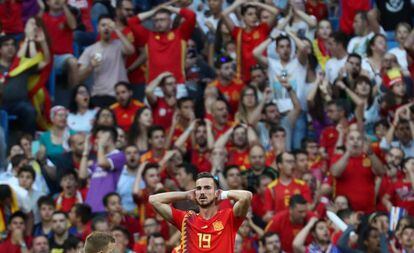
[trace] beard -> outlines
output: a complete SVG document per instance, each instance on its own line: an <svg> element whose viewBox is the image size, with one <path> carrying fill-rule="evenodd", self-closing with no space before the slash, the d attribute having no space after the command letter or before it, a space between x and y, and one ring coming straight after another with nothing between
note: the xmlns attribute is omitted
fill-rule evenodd
<svg viewBox="0 0 414 253"><path fill-rule="evenodd" d="M210 201L206 203L207 202L201 203L200 203L199 199L196 199L196 201L197 205L201 207L202 208L207 208L215 204L215 199L213 199Z"/></svg>

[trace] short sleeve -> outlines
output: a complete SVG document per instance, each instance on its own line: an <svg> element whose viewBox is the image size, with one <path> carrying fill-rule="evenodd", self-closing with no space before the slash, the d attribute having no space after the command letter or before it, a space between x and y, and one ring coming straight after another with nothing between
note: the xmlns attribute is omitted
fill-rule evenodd
<svg viewBox="0 0 414 253"><path fill-rule="evenodd" d="M237 40L237 37L241 29L242 28L238 27L235 26L231 32L232 38L235 40Z"/></svg>
<svg viewBox="0 0 414 253"><path fill-rule="evenodd" d="M126 161L125 155L121 152L118 152L120 153L117 153L108 157L108 159L111 164L111 169L116 171L121 170L124 165L125 165Z"/></svg>
<svg viewBox="0 0 414 253"><path fill-rule="evenodd" d="M171 206L172 214L172 223L175 227L181 231L182 224L186 213L185 211L178 210Z"/></svg>
<svg viewBox="0 0 414 253"><path fill-rule="evenodd" d="M91 47L86 48L85 50L80 57L78 61L79 63L80 64L87 67L88 65L89 67L91 56L90 58L91 52Z"/></svg>

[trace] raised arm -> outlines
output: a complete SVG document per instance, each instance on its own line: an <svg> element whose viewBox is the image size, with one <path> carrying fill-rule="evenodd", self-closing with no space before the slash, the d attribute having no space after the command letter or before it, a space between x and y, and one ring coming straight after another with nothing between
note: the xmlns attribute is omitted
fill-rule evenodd
<svg viewBox="0 0 414 253"><path fill-rule="evenodd" d="M246 217L248 211L251 203L252 198L252 194L250 191L240 190L228 190L227 193L228 198L232 200L235 200L236 202L233 207L233 212L236 217ZM223 191L225 192L221 192L221 197L225 196L227 192Z"/></svg>
<svg viewBox="0 0 414 253"><path fill-rule="evenodd" d="M161 82L165 77L173 75L169 72L164 72L159 75L153 80L152 80L146 88L145 90L145 94L150 104L154 104L155 103L157 99L154 93L155 89L161 84Z"/></svg>
<svg viewBox="0 0 414 253"><path fill-rule="evenodd" d="M191 134L194 130L197 120L193 120L190 124L190 125L178 138L175 142L174 145L175 147L180 149L181 150L185 151L185 149L184 145L190 136Z"/></svg>
<svg viewBox="0 0 414 253"><path fill-rule="evenodd" d="M287 33L295 42L297 49L297 56L299 61L302 65L306 65L308 60L308 55L307 50L308 52L308 47L306 43L305 43L292 32L291 31L287 31Z"/></svg>
<svg viewBox="0 0 414 253"><path fill-rule="evenodd" d="M287 79L279 78L279 81L284 88L288 91L288 93L293 105L293 110L289 111L288 116L287 114L291 126L294 126L296 123L296 121L301 112L301 106L298 98L290 83Z"/></svg>
<svg viewBox="0 0 414 253"><path fill-rule="evenodd" d="M148 162L144 162L140 164L137 171L135 181L134 181L132 194L136 196L141 197L142 192L140 186L142 179L142 174L145 167Z"/></svg>
<svg viewBox="0 0 414 253"><path fill-rule="evenodd" d="M373 151L371 147L371 142L367 136L364 141L364 151L368 156L372 163L372 169L373 173L377 176L380 176L386 173L386 168L381 160L377 156Z"/></svg>
<svg viewBox="0 0 414 253"><path fill-rule="evenodd" d="M350 153L348 149L347 149L343 156L332 165L330 169L332 176L336 177L340 177L344 171L345 170L350 158Z"/></svg>
<svg viewBox="0 0 414 253"><path fill-rule="evenodd" d="M41 49L43 56L44 56L42 61L38 64L38 70L41 70L51 62L51 57L50 50L46 41L46 39L43 31L41 30L39 30L35 37L35 41L39 43L41 47Z"/></svg>
<svg viewBox="0 0 414 253"><path fill-rule="evenodd" d="M194 200L195 198L195 190L190 190L192 191L182 192L173 192L161 193L149 196L149 203L153 206L157 213L158 213L165 219L170 222L172 221L172 210L170 204L177 201L184 200Z"/></svg>
<svg viewBox="0 0 414 253"><path fill-rule="evenodd" d="M88 166L89 148L89 136L90 135L86 136L84 143L84 147L83 151L82 156L79 167L79 174L78 174L80 179L85 180L88 178Z"/></svg>
<svg viewBox="0 0 414 253"><path fill-rule="evenodd" d="M259 104L248 117L248 124L254 127L256 127L262 116L263 109L266 103L268 103L272 98L272 91L270 87L267 87L264 92L264 97L260 102Z"/></svg>
<svg viewBox="0 0 414 253"><path fill-rule="evenodd" d="M253 54L255 58L261 66L268 67L269 63L269 61L267 57L263 55L267 48L269 46L273 39L269 38L264 41L258 46L253 50Z"/></svg>
<svg viewBox="0 0 414 253"><path fill-rule="evenodd" d="M63 6L64 14L66 18L66 22L69 28L73 30L75 30L77 26L76 18L75 17L70 10L67 4L65 3Z"/></svg>
<svg viewBox="0 0 414 253"><path fill-rule="evenodd" d="M306 225L296 236L293 241L293 247L294 253L305 253L306 251L306 249L305 242L312 228L316 223L319 220L315 217L312 217Z"/></svg>
<svg viewBox="0 0 414 253"><path fill-rule="evenodd" d="M248 4L251 5L256 6L269 12L272 14L267 24L271 27L275 26L276 24L276 17L280 14L280 10L277 8L271 5L259 2L253 2L253 1Z"/></svg>
<svg viewBox="0 0 414 253"><path fill-rule="evenodd" d="M135 53L135 49L134 47L128 39L119 29L115 24L112 20L110 26L113 31L115 31L116 34L122 43L122 53L125 55L131 55Z"/></svg>
<svg viewBox="0 0 414 253"><path fill-rule="evenodd" d="M106 152L105 150L108 144L107 144L110 137L109 133L103 133L98 140L97 162L97 165L105 170L110 170L112 166L112 164L108 158L106 156Z"/></svg>
<svg viewBox="0 0 414 253"><path fill-rule="evenodd" d="M377 10L375 9L371 9L367 14L368 24L372 31L373 32L376 34L380 33L381 31L381 27L379 21L379 17L378 19L379 14Z"/></svg>
<svg viewBox="0 0 414 253"><path fill-rule="evenodd" d="M234 3L222 12L222 16L224 23L229 30L231 32L232 32L235 26L232 20L229 15L233 12L241 5L247 1L245 0L237 0L233 2Z"/></svg>
<svg viewBox="0 0 414 253"><path fill-rule="evenodd" d="M294 8L293 7L293 12L301 19L308 24L310 28L312 28L316 27L317 23L317 19L314 17L305 13L304 11Z"/></svg>
<svg viewBox="0 0 414 253"><path fill-rule="evenodd" d="M215 140L214 139L212 123L209 119L205 119L206 126L207 130L207 146L209 150L212 150L214 148L214 144Z"/></svg>
<svg viewBox="0 0 414 253"><path fill-rule="evenodd" d="M225 148L225 147L231 136L233 132L234 128L234 126L230 128L227 131L219 137L214 145L214 148Z"/></svg>

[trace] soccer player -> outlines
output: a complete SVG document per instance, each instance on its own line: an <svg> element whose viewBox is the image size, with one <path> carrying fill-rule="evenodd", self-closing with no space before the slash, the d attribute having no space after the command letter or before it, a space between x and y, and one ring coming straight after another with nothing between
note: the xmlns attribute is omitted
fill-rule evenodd
<svg viewBox="0 0 414 253"><path fill-rule="evenodd" d="M223 191L218 188L218 183L214 177L209 173L204 172L197 175L196 189L184 192L174 192L162 193L150 196L149 201L154 207L156 211L172 224L181 230L181 252L213 252L218 250L221 252L234 252L235 236L248 211L252 197L252 193L248 191L238 190ZM200 210L198 214L192 211L181 211L169 206L173 202L186 199L191 200L196 202ZM218 201L229 198L236 201L233 208L218 210Z"/></svg>

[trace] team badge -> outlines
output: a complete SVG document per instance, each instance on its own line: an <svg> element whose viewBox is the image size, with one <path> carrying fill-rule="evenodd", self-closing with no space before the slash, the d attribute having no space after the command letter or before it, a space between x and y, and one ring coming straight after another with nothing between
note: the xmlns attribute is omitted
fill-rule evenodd
<svg viewBox="0 0 414 253"><path fill-rule="evenodd" d="M160 40L160 36L158 35L156 35L155 38L156 40Z"/></svg>
<svg viewBox="0 0 414 253"><path fill-rule="evenodd" d="M221 221L215 221L213 224L214 231L220 231L224 229L224 227Z"/></svg>
<svg viewBox="0 0 414 253"><path fill-rule="evenodd" d="M364 157L363 164L362 162L363 167L371 167L371 161L367 156L365 159Z"/></svg>
<svg viewBox="0 0 414 253"><path fill-rule="evenodd" d="M173 32L169 32L167 36L167 39L170 40L170 41L175 39L175 34Z"/></svg>

